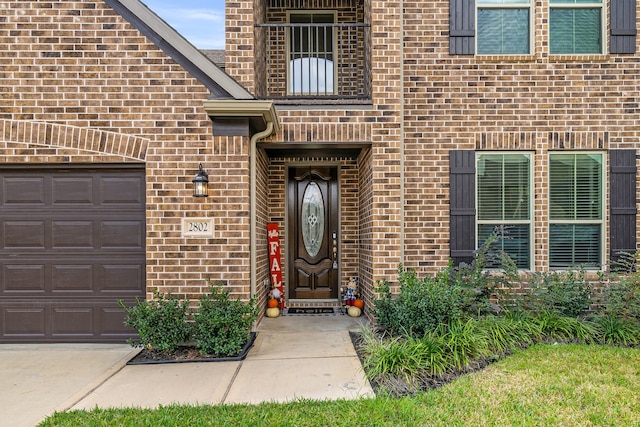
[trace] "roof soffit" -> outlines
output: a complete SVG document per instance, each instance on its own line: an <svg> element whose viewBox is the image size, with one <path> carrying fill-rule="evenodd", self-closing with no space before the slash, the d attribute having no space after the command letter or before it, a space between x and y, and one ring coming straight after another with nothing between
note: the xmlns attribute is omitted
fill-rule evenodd
<svg viewBox="0 0 640 427"><path fill-rule="evenodd" d="M279 129L279 119L273 101L267 100L207 100L203 101L203 105L210 118L250 118L254 132L261 132L268 128L269 123L273 123L272 133L277 133Z"/></svg>

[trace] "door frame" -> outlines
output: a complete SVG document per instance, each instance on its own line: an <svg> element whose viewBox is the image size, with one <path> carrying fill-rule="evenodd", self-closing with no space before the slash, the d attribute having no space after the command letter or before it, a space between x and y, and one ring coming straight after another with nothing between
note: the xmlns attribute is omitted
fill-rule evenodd
<svg viewBox="0 0 640 427"><path fill-rule="evenodd" d="M338 261L338 282L336 285L338 288L338 300L340 297L340 286L342 263L342 215L341 204L342 200L341 179L341 163L338 161L301 161L292 160L284 162L285 172L285 177L284 206L285 210L284 217L284 229L288 231L285 235L285 252L284 256L285 264L285 275L284 279L285 287L285 300L290 301L290 271L289 254L292 249L291 238L288 233L289 227L289 200L288 196L289 176L289 168L294 167L319 166L326 167L336 167L337 171L338 203L337 209L338 211ZM320 302L328 300L318 299L308 301ZM328 301L335 301L331 299Z"/></svg>

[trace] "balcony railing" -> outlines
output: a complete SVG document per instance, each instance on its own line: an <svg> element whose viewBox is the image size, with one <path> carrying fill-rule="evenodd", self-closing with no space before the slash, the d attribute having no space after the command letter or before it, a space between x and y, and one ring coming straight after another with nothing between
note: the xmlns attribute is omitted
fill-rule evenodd
<svg viewBox="0 0 640 427"><path fill-rule="evenodd" d="M369 32L370 27L366 24L354 23L330 24L271 23L256 25L256 34L258 58L256 65L257 95L261 98L286 100L315 99L358 100L370 99Z"/></svg>

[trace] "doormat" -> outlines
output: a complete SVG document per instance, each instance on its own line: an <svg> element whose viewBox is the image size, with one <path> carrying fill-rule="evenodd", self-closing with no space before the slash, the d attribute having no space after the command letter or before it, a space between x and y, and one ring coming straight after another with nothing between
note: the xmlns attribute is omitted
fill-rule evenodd
<svg viewBox="0 0 640 427"><path fill-rule="evenodd" d="M334 307L292 307L287 309L287 314L326 314L324 315L331 314L336 314Z"/></svg>

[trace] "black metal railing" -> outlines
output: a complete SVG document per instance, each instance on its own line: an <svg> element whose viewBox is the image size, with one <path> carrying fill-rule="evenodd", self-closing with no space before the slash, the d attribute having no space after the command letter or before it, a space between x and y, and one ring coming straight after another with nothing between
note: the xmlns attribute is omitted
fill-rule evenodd
<svg viewBox="0 0 640 427"><path fill-rule="evenodd" d="M273 99L366 99L370 98L370 78L369 25L357 23L328 24L278 23L256 24L256 48L259 56L256 65L257 84L256 88L258 97Z"/></svg>

